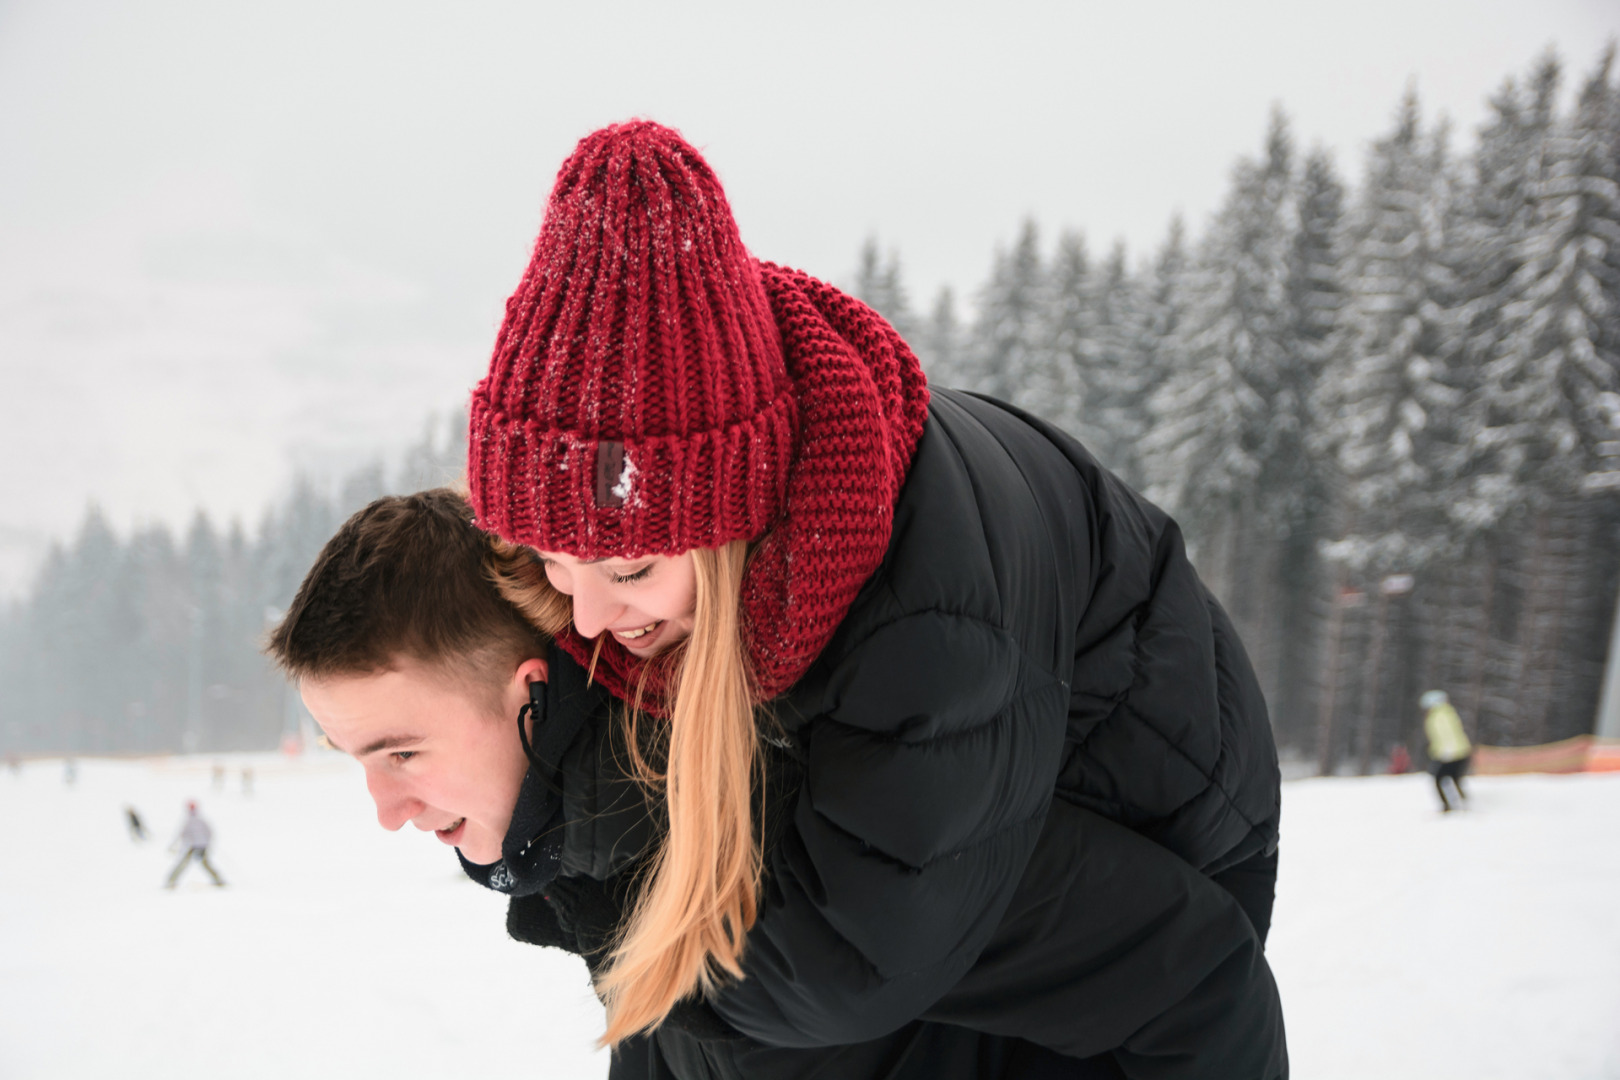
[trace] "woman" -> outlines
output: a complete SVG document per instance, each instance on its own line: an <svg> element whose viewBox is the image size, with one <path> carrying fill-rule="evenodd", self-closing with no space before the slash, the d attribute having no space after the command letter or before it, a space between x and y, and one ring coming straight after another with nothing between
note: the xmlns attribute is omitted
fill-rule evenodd
<svg viewBox="0 0 1620 1080"><path fill-rule="evenodd" d="M914 355L880 316L830 286L747 254L714 173L673 130L637 121L587 136L561 170L529 268L507 307L488 375L472 395L468 478L480 525L514 545L500 572L505 593L559 640L558 663L575 663L623 705L568 766L562 874L543 901L513 902L514 933L548 942L573 940L592 959L620 1075L809 1075L828 1054L850 1054L824 1075L923 1076L941 1046L972 1075L1038 1075L1038 1068L1123 1070L1130 1075L1285 1076L1280 1008L1260 947L1269 920L1278 815L1277 763L1262 700L1233 628L1186 561L1175 525L1106 472L1070 437L1001 403L927 386ZM748 1064L695 1043L719 1034L752 1048ZM626 782L647 788L651 815L624 814Z"/></svg>

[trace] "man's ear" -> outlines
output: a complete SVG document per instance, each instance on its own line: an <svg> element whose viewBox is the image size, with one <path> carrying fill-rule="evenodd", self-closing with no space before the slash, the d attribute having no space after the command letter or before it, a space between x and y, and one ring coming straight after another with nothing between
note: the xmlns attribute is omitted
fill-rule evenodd
<svg viewBox="0 0 1620 1080"><path fill-rule="evenodd" d="M524 684L526 690L528 684L548 681L549 671L547 661L541 658L532 658L522 662L514 674L514 681L518 681Z"/></svg>

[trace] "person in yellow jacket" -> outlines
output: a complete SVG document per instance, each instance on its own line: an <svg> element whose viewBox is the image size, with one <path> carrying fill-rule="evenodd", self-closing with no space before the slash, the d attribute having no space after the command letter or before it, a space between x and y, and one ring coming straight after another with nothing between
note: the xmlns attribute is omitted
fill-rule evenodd
<svg viewBox="0 0 1620 1080"><path fill-rule="evenodd" d="M1444 781L1450 777L1460 806L1466 803L1466 796L1461 783L1471 758L1472 746L1464 731L1459 715L1442 690L1429 690L1420 697L1420 704L1425 710L1424 728L1428 739L1431 768L1443 810L1449 812L1454 808L1445 791Z"/></svg>

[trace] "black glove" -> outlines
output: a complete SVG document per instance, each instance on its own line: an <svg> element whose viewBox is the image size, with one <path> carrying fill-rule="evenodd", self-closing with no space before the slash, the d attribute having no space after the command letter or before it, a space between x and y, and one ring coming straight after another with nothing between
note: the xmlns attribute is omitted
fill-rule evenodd
<svg viewBox="0 0 1620 1080"><path fill-rule="evenodd" d="M628 907L633 901L633 891L639 876L627 871L605 882L586 876L560 876L551 881L547 894L559 930L570 942L562 947L585 958L594 979L605 962Z"/></svg>
<svg viewBox="0 0 1620 1080"><path fill-rule="evenodd" d="M548 922L542 915L523 927L524 933L562 938L564 942L558 946L584 957L594 981L603 969L622 922L634 899L634 890L639 887L639 874L629 870L604 883L588 876L565 876L556 878L549 887ZM675 1028L702 1042L738 1040L745 1038L721 1018L701 996L696 993L675 1003L660 1027ZM508 910L508 932L520 940L532 940L512 930L520 904L528 902L526 898L515 898ZM535 943L552 944L551 939Z"/></svg>
<svg viewBox="0 0 1620 1080"><path fill-rule="evenodd" d="M538 946L558 948L571 952L576 952L574 935L562 931L552 905L543 895L531 894L511 897L505 926L510 937L517 941Z"/></svg>

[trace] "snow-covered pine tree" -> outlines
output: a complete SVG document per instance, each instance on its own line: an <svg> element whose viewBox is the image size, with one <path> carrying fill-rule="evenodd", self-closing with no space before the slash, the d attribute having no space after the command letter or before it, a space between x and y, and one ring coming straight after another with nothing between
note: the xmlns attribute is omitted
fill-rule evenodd
<svg viewBox="0 0 1620 1080"><path fill-rule="evenodd" d="M185 565L170 529L164 524L156 523L134 531L127 545L140 633L130 641L130 660L140 667L140 674L126 684L127 708L143 730L133 748L149 751L178 749L183 731L185 696L185 650L190 628L189 601Z"/></svg>
<svg viewBox="0 0 1620 1080"><path fill-rule="evenodd" d="M909 344L912 340L916 329L902 280L898 253L891 250L886 259L881 254L877 238L870 235L862 245L855 280L854 292L857 297L882 315Z"/></svg>
<svg viewBox="0 0 1620 1080"><path fill-rule="evenodd" d="M927 318L923 323L913 345L931 384L950 387L966 387L973 374L966 369L968 357L963 328L957 315L953 290L946 284L940 290Z"/></svg>
<svg viewBox="0 0 1620 1080"><path fill-rule="evenodd" d="M1524 674L1514 719L1516 741L1544 741L1557 735L1553 716L1559 666L1567 661L1571 603L1589 575L1582 537L1589 535L1592 508L1584 497L1588 477L1604 468L1600 448L1611 438L1604 396L1620 390L1620 364L1612 331L1620 308L1620 198L1614 164L1613 90L1608 77L1613 54L1607 54L1583 89L1574 117L1545 119L1525 170L1527 226L1515 239L1513 273L1499 292L1501 333L1483 371L1485 415L1481 441L1490 448L1499 483L1522 492L1535 521L1526 558L1526 594L1514 666ZM1535 105L1556 97L1557 59L1548 56L1537 70Z"/></svg>
<svg viewBox="0 0 1620 1080"><path fill-rule="evenodd" d="M1452 495L1446 483L1458 440L1449 423L1463 402L1450 366L1457 347L1450 310L1456 288L1444 245L1452 216L1450 175L1443 129L1432 136L1422 132L1416 93L1407 92L1393 132L1373 144L1364 183L1347 225L1344 280L1350 294L1332 341L1332 364L1322 386L1318 448L1331 452L1341 478L1347 508L1333 555L1357 572L1376 575L1414 571L1452 543L1447 511Z"/></svg>
<svg viewBox="0 0 1620 1080"><path fill-rule="evenodd" d="M108 736L122 718L123 690L109 678L85 678L86 670L98 670L102 664L117 667L119 620L107 617L127 603L118 591L123 555L117 538L100 509L92 504L71 546L53 545L27 604L33 665L30 674L36 682L35 702L41 709L40 718L59 748L75 753L99 749L98 742Z"/></svg>
<svg viewBox="0 0 1620 1080"><path fill-rule="evenodd" d="M1579 494L1586 476L1599 470L1598 445L1612 438L1601 396L1620 390L1620 352L1614 329L1620 325L1620 177L1616 176L1613 88L1608 79L1612 50L1583 89L1575 116L1567 122L1547 124L1530 180L1528 227L1517 241L1514 273L1499 294L1502 332L1484 372L1490 441L1532 500L1532 508L1558 497Z"/></svg>
<svg viewBox="0 0 1620 1080"><path fill-rule="evenodd" d="M1031 400L1026 387L1036 384L1040 378L1036 371L1044 361L1043 316L1046 305L1046 271L1040 255L1037 226L1032 219L1026 220L1011 251L997 252L990 280L982 294L974 327L970 362L964 366L964 387L1010 402Z"/></svg>
<svg viewBox="0 0 1620 1080"><path fill-rule="evenodd" d="M1494 429L1485 373L1502 348L1509 283L1516 277L1533 224L1533 206L1549 132L1554 120L1558 74L1556 58L1544 55L1524 84L1510 77L1489 99L1490 115L1480 130L1466 185L1459 185L1458 211L1447 247L1458 278L1453 320L1456 348L1450 365L1452 386L1462 397L1462 406L1447 412L1454 444L1444 505L1456 558L1448 560L1443 573L1450 594L1443 609L1431 613L1433 677L1460 690L1459 707L1485 740L1509 741L1518 690L1501 682L1500 674L1523 666L1514 621L1498 614L1524 610L1519 600L1520 529L1533 495L1510 460L1513 450Z"/></svg>
<svg viewBox="0 0 1620 1080"><path fill-rule="evenodd" d="M1096 433L1093 449L1101 461L1134 487L1141 488L1146 482L1142 453L1143 440L1151 424L1147 400L1154 387L1140 352L1146 313L1138 282L1130 275L1123 240L1115 244L1092 286L1091 367L1087 381L1091 389L1087 420L1089 428Z"/></svg>
<svg viewBox="0 0 1620 1080"><path fill-rule="evenodd" d="M1144 444L1152 443L1147 436L1156 420L1152 405L1155 396L1171 374L1173 357L1172 345L1178 334L1186 311L1189 262L1184 221L1178 212L1173 215L1164 240L1150 270L1146 272L1140 292L1143 311L1136 351L1143 368L1143 392L1146 408ZM1152 481L1154 474L1150 463L1143 459L1143 486Z"/></svg>
<svg viewBox="0 0 1620 1080"><path fill-rule="evenodd" d="M1369 645L1358 687L1346 686L1346 701L1360 695L1352 741L1364 771L1394 734L1408 705L1397 696L1410 675L1411 650L1389 647L1405 633L1407 600L1396 602L1379 585L1395 573L1415 574L1421 584L1430 559L1456 549L1447 510L1459 443L1453 421L1464 399L1450 366L1458 350L1452 315L1456 291L1447 245L1453 222L1453 185L1444 124L1431 134L1423 132L1415 92L1408 92L1399 109L1393 132L1373 144L1362 188L1347 220L1343 253L1347 300L1330 341L1330 365L1320 384L1313 448L1332 457L1339 495L1333 542L1323 546L1341 581L1376 599L1360 615ZM1332 687L1325 692L1318 747L1322 768L1330 768L1335 751L1333 707L1338 695ZM1331 671L1356 670L1330 659ZM1348 617L1344 610L1334 610L1334 621Z"/></svg>
<svg viewBox="0 0 1620 1080"><path fill-rule="evenodd" d="M1068 229L1059 237L1048 277L1044 308L1040 314L1041 334L1021 401L1015 402L1070 432L1102 459L1107 436L1096 396L1096 349L1090 260L1082 234Z"/></svg>
<svg viewBox="0 0 1620 1080"><path fill-rule="evenodd" d="M222 644L224 561L218 537L206 513L199 510L194 517L185 544L190 622L186 651L186 683L185 733L181 746L188 751L221 749L213 696L209 692L215 681L212 677L219 667L219 649Z"/></svg>
<svg viewBox="0 0 1620 1080"><path fill-rule="evenodd" d="M1245 541L1239 533L1257 525L1259 481L1280 446L1272 414L1290 329L1287 288L1290 228L1291 140L1281 111L1273 113L1262 160L1241 159L1234 171L1232 188L1201 244L1188 280L1186 313L1169 343L1172 372L1151 401L1155 424L1147 442L1150 495L1179 517L1201 569L1241 623L1253 594L1243 585Z"/></svg>
<svg viewBox="0 0 1620 1080"><path fill-rule="evenodd" d="M466 469L467 412L464 408L452 411L444 417L431 417L425 422L420 439L407 449L397 475L395 490L406 494L437 487L454 485Z"/></svg>
<svg viewBox="0 0 1620 1080"><path fill-rule="evenodd" d="M1277 410L1287 416L1288 429L1280 433L1285 447L1272 460L1268 475L1263 479L1261 499L1269 503L1268 515L1279 531L1268 602L1270 647L1257 650L1268 663L1259 670L1281 740L1294 745L1307 745L1316 717L1308 704L1315 674L1318 622L1312 614L1325 585L1317 552L1326 528L1331 495L1328 465L1313 449L1320 422L1314 411L1321 379L1328 362L1328 345L1344 300L1338 240L1343 218L1344 188L1327 153L1319 148L1309 155L1296 185L1295 230L1290 248L1287 288L1291 332L1281 371Z"/></svg>
<svg viewBox="0 0 1620 1080"><path fill-rule="evenodd" d="M1460 349L1453 365L1460 389L1467 393L1467 406L1459 415L1460 473L1469 478L1454 495L1450 511L1465 542L1492 532L1530 510L1538 495L1526 482L1523 442L1512 437L1512 425L1503 423L1495 393L1487 386L1493 369L1502 378L1508 326L1507 314L1523 284L1522 270L1537 228L1537 200L1546 176L1560 74L1557 58L1549 53L1539 61L1525 87L1509 78L1490 100L1491 116L1480 132L1463 214L1458 218L1453 259L1460 278L1456 320Z"/></svg>
<svg viewBox="0 0 1620 1080"><path fill-rule="evenodd" d="M295 478L291 493L280 504L268 510L260 527L257 546L261 577L261 602L264 607L283 610L290 604L301 581L327 539L334 533L343 520L332 503L305 474Z"/></svg>

